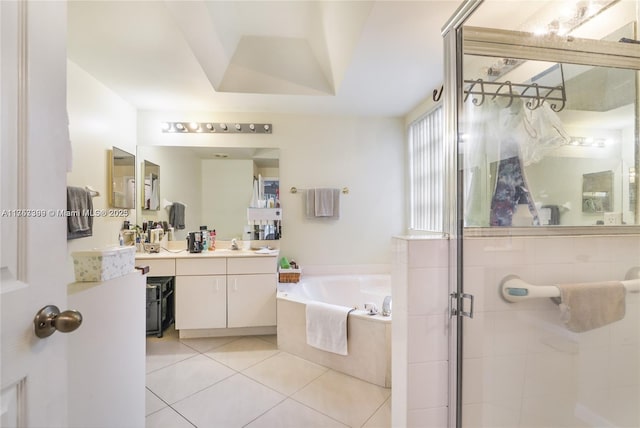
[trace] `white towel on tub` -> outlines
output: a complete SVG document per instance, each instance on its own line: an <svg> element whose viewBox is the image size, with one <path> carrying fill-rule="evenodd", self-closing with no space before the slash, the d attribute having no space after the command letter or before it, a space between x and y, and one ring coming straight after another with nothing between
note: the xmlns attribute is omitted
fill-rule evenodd
<svg viewBox="0 0 640 428"><path fill-rule="evenodd" d="M306 330L307 344L316 348L326 351L342 355L347 355L347 322L348 314L354 309L352 308L319 302L308 302L306 305Z"/></svg>

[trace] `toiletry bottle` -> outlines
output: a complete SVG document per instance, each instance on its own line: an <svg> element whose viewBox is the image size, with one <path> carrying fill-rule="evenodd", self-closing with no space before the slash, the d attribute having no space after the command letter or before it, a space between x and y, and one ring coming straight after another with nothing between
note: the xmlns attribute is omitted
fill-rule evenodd
<svg viewBox="0 0 640 428"><path fill-rule="evenodd" d="M215 250L216 238L216 231L215 229L210 232L209 247L209 248L211 251Z"/></svg>
<svg viewBox="0 0 640 428"><path fill-rule="evenodd" d="M120 231L119 234L119 246L122 247L124 246L124 237L122 231Z"/></svg>
<svg viewBox="0 0 640 428"><path fill-rule="evenodd" d="M209 245L210 237L209 233L206 229L201 226L200 229L202 236L202 252L207 252L209 249Z"/></svg>

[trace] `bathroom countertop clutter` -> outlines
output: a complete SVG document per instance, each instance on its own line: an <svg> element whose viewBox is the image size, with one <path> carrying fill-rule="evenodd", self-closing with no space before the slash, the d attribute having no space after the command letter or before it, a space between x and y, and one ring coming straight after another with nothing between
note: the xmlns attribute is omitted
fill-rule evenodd
<svg viewBox="0 0 640 428"><path fill-rule="evenodd" d="M275 249L271 249L267 251L262 250L249 250L241 249L237 250L225 249L215 249L217 250L198 253L191 253L186 250L167 250L162 247L159 253L136 253L135 259L139 260L150 259L168 259L185 258L194 259L247 257L273 257L279 255L279 250Z"/></svg>

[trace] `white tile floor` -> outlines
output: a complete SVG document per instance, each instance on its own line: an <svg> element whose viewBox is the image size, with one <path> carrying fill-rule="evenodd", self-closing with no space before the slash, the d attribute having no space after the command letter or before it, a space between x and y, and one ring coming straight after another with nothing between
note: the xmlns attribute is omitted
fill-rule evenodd
<svg viewBox="0 0 640 428"><path fill-rule="evenodd" d="M389 428L391 424L391 390L374 385L307 361L277 349L275 336L260 336L193 339L179 339L175 330L168 329L162 338L148 336L146 358L146 428L162 427L181 428L201 427L228 428L238 427L265 428L361 427L366 428Z"/></svg>

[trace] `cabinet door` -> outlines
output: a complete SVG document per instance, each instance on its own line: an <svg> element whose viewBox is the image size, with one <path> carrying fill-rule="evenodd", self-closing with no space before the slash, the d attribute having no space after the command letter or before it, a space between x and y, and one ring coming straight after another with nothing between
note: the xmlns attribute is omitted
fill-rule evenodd
<svg viewBox="0 0 640 428"><path fill-rule="evenodd" d="M272 326L276 325L276 295L277 287L275 274L269 274L239 275L229 275L227 280L228 294L228 327L245 327Z"/></svg>
<svg viewBox="0 0 640 428"><path fill-rule="evenodd" d="M226 328L226 277L222 275L208 275L206 276L177 276L175 287L175 323L176 329L193 329Z"/></svg>

